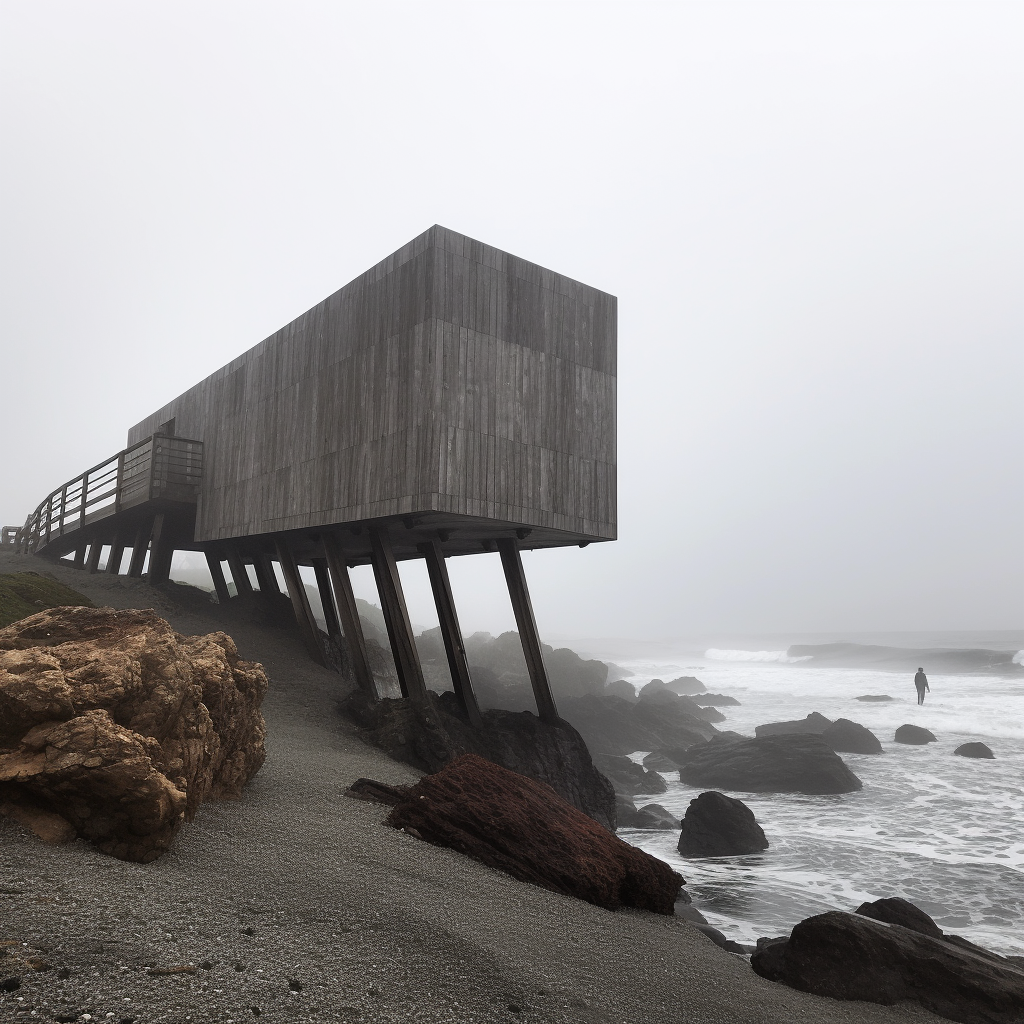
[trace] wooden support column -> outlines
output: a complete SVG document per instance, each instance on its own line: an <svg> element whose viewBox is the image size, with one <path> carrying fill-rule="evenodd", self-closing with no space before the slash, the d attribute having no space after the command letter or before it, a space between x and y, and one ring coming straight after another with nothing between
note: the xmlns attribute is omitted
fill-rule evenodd
<svg viewBox="0 0 1024 1024"><path fill-rule="evenodd" d="M403 696L415 703L426 703L426 688L398 571L390 539L386 527L373 527L369 529L372 551L372 565L385 619Z"/></svg>
<svg viewBox="0 0 1024 1024"><path fill-rule="evenodd" d="M76 545L73 563L74 568L79 569L84 569L86 563L87 543L84 539L80 539Z"/></svg>
<svg viewBox="0 0 1024 1024"><path fill-rule="evenodd" d="M244 564L236 548L228 546L225 555L236 589L236 595L243 595L253 593L253 588Z"/></svg>
<svg viewBox="0 0 1024 1024"><path fill-rule="evenodd" d="M208 551L206 550L205 555L218 599L219 604L226 605L230 598L230 595L222 568L219 554Z"/></svg>
<svg viewBox="0 0 1024 1024"><path fill-rule="evenodd" d="M171 523L163 513L158 513L154 518L150 562L147 574L148 584L155 585L168 582L174 550L173 535L173 527Z"/></svg>
<svg viewBox="0 0 1024 1024"><path fill-rule="evenodd" d="M438 616L441 631L455 692L471 724L476 727L481 727L483 723L472 685L463 638L457 616L444 556L439 542L435 540L419 546L425 558Z"/></svg>
<svg viewBox="0 0 1024 1024"><path fill-rule="evenodd" d="M137 529L133 545L128 576L139 579L142 575L152 527L152 520L147 519Z"/></svg>
<svg viewBox="0 0 1024 1024"><path fill-rule="evenodd" d="M334 536L325 533L322 538L342 628L351 658L353 671L357 685L378 700L379 696L367 655L365 641L344 553Z"/></svg>
<svg viewBox="0 0 1024 1024"><path fill-rule="evenodd" d="M545 667L533 609L528 590L517 541L513 539L498 539L497 544L534 692L540 718L546 721L559 721Z"/></svg>
<svg viewBox="0 0 1024 1024"><path fill-rule="evenodd" d="M268 594L280 593L280 587L269 555L260 551L254 558L254 568L261 593Z"/></svg>
<svg viewBox="0 0 1024 1024"><path fill-rule="evenodd" d="M314 617L302 582L297 563L286 538L278 537L274 541L299 629L304 643L312 658L319 664L326 666L326 661L319 637L319 628Z"/></svg>
<svg viewBox="0 0 1024 1024"><path fill-rule="evenodd" d="M327 561L323 558L313 558L313 565L319 594L323 610L328 634L333 637L341 636L341 628L335 608L331 587Z"/></svg>
<svg viewBox="0 0 1024 1024"><path fill-rule="evenodd" d="M125 544L123 540L123 532L118 531L112 541L110 554L104 571L109 574L119 574L125 548Z"/></svg>
<svg viewBox="0 0 1024 1024"><path fill-rule="evenodd" d="M95 538L91 544L86 568L90 574L94 574L98 571L99 561L103 546L100 538Z"/></svg>

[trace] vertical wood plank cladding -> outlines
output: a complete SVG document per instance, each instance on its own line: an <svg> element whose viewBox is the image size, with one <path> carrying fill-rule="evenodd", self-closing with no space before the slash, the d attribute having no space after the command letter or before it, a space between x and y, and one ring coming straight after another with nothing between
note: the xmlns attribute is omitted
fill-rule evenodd
<svg viewBox="0 0 1024 1024"><path fill-rule="evenodd" d="M615 537L615 399L616 301L613 297L437 225L132 429L130 444L173 416L179 433L205 442L206 470L199 507L196 540L214 540L437 508L605 538Z"/></svg>

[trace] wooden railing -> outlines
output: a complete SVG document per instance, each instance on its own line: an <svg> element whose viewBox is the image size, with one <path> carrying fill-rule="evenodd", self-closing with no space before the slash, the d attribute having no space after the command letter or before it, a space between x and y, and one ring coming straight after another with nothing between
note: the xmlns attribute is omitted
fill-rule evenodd
<svg viewBox="0 0 1024 1024"><path fill-rule="evenodd" d="M51 492L15 533L14 544L17 550L30 554L54 540L100 519L155 499L194 504L198 496L203 466L203 442L171 436L155 434L122 451ZM4 543L12 527L3 527Z"/></svg>

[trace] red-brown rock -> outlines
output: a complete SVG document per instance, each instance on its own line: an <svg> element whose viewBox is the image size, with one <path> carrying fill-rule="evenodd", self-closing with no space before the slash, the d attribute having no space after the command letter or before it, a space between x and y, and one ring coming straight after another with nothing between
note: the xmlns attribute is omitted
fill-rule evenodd
<svg viewBox="0 0 1024 1024"><path fill-rule="evenodd" d="M259 707L268 685L262 666L240 660L232 639L221 632L201 637L182 637L152 611L62 607L38 613L0 631L0 803L19 810L16 816L30 827L33 815L54 834L52 815L57 814L100 849L122 859L147 862L163 853L184 821L191 820L204 799L238 798L245 783L259 770L264 758L265 725Z"/></svg>
<svg viewBox="0 0 1024 1024"><path fill-rule="evenodd" d="M425 841L465 853L520 880L613 910L627 905L671 916L683 879L666 864L619 839L559 796L551 787L508 770L470 753L461 757L436 774L423 777L392 810L387 820L393 827L416 831Z"/></svg>

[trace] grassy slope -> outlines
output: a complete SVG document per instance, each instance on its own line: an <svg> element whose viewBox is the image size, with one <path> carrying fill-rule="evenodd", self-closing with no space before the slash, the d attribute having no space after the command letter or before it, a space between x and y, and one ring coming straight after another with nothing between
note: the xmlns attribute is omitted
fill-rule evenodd
<svg viewBox="0 0 1024 1024"><path fill-rule="evenodd" d="M12 574L0 574L0 628L47 608L62 606L92 606L92 601L76 591L53 579L33 572L21 572Z"/></svg>

